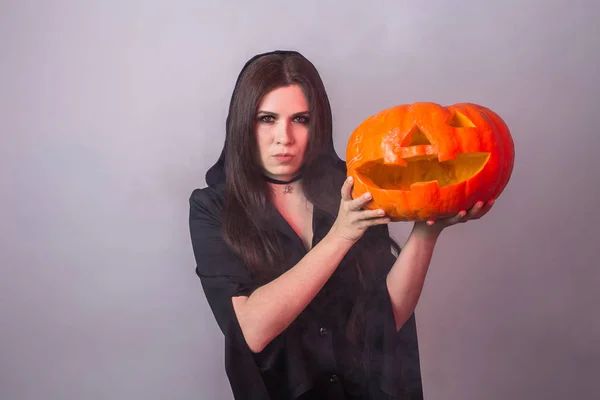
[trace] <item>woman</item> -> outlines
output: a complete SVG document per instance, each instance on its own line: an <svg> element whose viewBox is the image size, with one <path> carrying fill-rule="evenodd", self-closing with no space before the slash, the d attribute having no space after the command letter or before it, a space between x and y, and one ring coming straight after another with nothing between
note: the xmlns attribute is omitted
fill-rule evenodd
<svg viewBox="0 0 600 400"><path fill-rule="evenodd" d="M444 227L482 216L492 206L479 203L470 210L449 219L416 223L402 251L390 237L387 225L389 219L380 212L361 208L371 199L366 196L355 199L351 197L352 182L346 178L345 163L335 154L332 138L332 115L324 86L314 66L298 52L276 51L255 56L244 67L238 78L231 101L227 120L225 145L218 161L206 174L207 188L194 190L190 199L190 231L197 264L196 270L215 318L225 337L225 357L226 369L235 399L420 399L422 392L414 312L437 238Z"/></svg>

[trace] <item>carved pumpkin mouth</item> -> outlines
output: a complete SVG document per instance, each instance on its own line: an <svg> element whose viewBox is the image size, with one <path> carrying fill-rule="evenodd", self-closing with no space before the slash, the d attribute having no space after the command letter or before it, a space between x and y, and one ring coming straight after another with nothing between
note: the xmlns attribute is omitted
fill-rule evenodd
<svg viewBox="0 0 600 400"><path fill-rule="evenodd" d="M435 182L441 187L455 185L468 180L482 170L490 157L490 153L482 152L474 152L470 153L456 153L456 158L440 162L436 155L418 156L404 159L406 165L390 164L381 159L370 161L357 168L357 173L365 183L370 180L369 184L386 190L397 190L410 191L412 185L422 185Z"/></svg>

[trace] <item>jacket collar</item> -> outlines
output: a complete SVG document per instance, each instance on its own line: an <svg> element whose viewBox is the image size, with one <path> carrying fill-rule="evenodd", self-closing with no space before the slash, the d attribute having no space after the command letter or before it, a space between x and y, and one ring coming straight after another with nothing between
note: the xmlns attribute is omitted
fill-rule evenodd
<svg viewBox="0 0 600 400"><path fill-rule="evenodd" d="M304 247L301 239L286 220L271 202L267 202L266 213L269 221L275 229L293 241ZM315 205L313 205L313 217L312 221L313 237L313 244L315 238L321 239L326 234L329 227L327 222L329 218L326 212ZM221 198L224 198L226 187L225 183L221 183L212 187Z"/></svg>

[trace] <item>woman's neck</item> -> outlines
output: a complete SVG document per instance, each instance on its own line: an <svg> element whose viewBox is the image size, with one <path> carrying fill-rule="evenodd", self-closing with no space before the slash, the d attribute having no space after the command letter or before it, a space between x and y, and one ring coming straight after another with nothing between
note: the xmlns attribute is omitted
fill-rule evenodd
<svg viewBox="0 0 600 400"><path fill-rule="evenodd" d="M286 201L286 199L290 199L304 198L302 187L302 183L300 180L294 182L283 184L267 183L268 186L275 200L279 202L282 201Z"/></svg>
<svg viewBox="0 0 600 400"><path fill-rule="evenodd" d="M300 181L303 175L299 174L292 177L287 177L284 179L271 177L264 175L264 179L268 182L269 187L270 187L272 192L277 195L290 195L301 190L302 187Z"/></svg>

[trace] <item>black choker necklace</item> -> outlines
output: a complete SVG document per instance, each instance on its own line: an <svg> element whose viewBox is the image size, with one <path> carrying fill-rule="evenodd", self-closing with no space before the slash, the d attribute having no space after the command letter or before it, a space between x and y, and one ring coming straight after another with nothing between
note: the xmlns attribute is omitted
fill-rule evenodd
<svg viewBox="0 0 600 400"><path fill-rule="evenodd" d="M268 182L279 185L286 185L285 190L284 188L284 193L287 194L292 192L292 188L290 184L297 181L303 177L300 173L299 175L288 181L283 181L279 180L263 175L263 178Z"/></svg>

